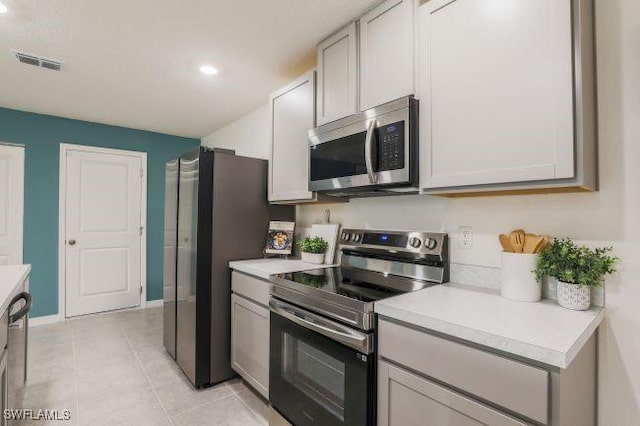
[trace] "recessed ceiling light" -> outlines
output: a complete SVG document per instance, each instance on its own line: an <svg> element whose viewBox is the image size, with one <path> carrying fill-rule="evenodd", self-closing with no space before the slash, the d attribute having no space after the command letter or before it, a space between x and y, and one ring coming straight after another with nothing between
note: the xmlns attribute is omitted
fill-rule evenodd
<svg viewBox="0 0 640 426"><path fill-rule="evenodd" d="M8 12L8 8L2 3L0 3L0 14L3 14Z"/></svg>
<svg viewBox="0 0 640 426"><path fill-rule="evenodd" d="M213 75L217 74L218 70L214 67L209 65L203 65L199 68L202 73L208 75Z"/></svg>

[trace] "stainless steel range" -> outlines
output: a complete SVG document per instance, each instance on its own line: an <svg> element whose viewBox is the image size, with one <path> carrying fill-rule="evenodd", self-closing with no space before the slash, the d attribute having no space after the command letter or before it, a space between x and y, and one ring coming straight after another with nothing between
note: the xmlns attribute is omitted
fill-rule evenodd
<svg viewBox="0 0 640 426"><path fill-rule="evenodd" d="M341 259L339 267L276 275L271 277L271 326L270 399L273 406L294 425L375 425L375 326L374 303L379 300L445 282L449 280L448 238L445 233L409 232L345 229L340 236Z"/></svg>

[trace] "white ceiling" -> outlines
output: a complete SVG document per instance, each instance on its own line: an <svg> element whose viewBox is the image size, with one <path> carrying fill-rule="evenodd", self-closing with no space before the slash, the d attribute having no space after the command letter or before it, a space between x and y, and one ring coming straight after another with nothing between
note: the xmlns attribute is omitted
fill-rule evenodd
<svg viewBox="0 0 640 426"><path fill-rule="evenodd" d="M202 137L267 101L269 93L315 64L315 46L319 41L375 4L378 0L143 0L1 0L10 10L0 17L0 106L22 110L193 137ZM65 61L63 71L57 72L17 63L10 48ZM211 64L219 69L217 76L205 76L197 70L202 63Z"/></svg>

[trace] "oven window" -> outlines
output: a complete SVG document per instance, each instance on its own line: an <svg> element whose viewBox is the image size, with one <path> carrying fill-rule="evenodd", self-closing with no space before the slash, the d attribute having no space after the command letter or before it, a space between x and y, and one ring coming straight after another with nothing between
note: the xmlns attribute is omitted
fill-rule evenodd
<svg viewBox="0 0 640 426"><path fill-rule="evenodd" d="M344 418L345 388L345 364L308 344L287 333L283 333L281 366L284 379L313 400L317 402L342 422Z"/></svg>

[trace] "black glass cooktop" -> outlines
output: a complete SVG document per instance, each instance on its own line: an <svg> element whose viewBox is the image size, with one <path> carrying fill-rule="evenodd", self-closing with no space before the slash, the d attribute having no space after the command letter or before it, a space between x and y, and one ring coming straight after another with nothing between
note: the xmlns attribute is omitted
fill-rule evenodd
<svg viewBox="0 0 640 426"><path fill-rule="evenodd" d="M323 291L340 295L365 302L372 302L399 294L399 292L394 290L382 287L366 282L343 277L342 270L338 267L328 268L282 274L278 275L279 277L298 284L308 286Z"/></svg>

